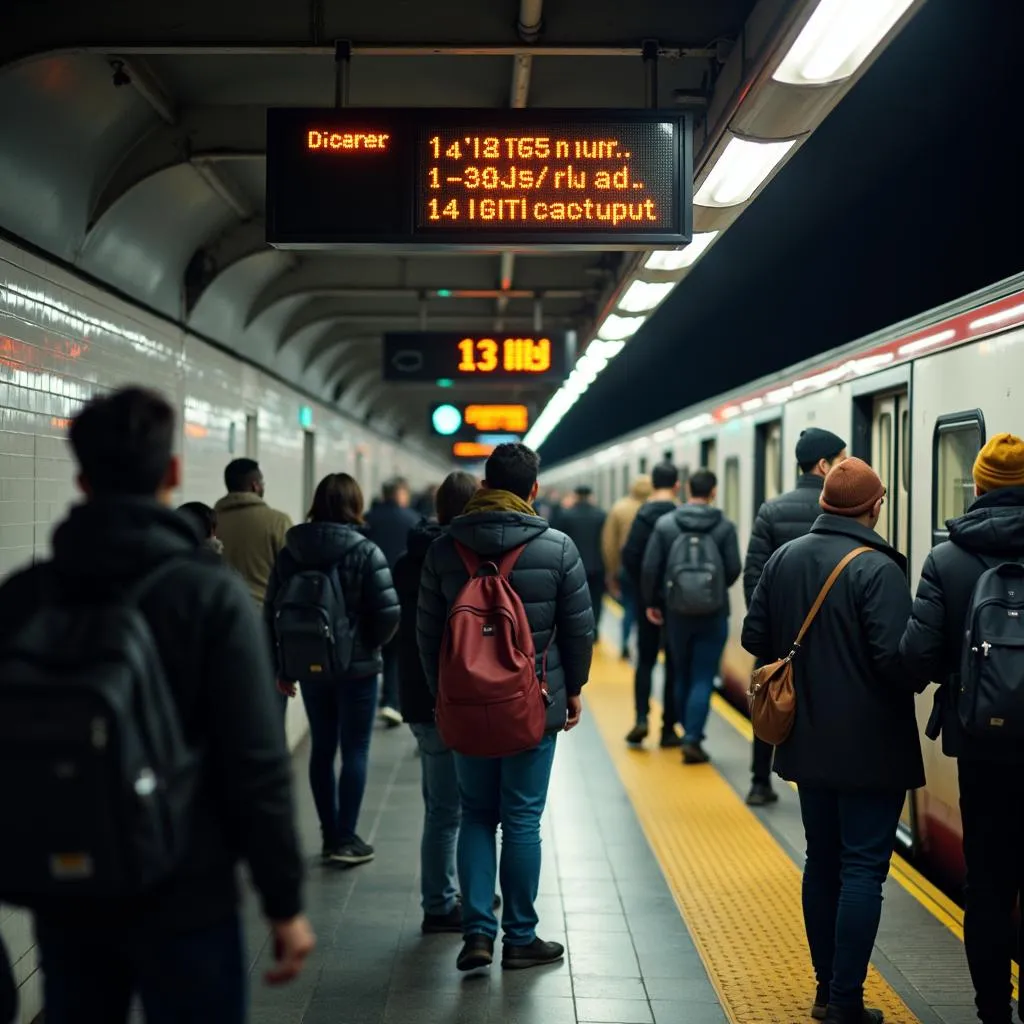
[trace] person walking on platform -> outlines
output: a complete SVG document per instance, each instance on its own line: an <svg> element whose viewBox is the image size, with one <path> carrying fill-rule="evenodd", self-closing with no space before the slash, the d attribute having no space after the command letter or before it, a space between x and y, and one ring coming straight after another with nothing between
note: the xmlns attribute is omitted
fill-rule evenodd
<svg viewBox="0 0 1024 1024"><path fill-rule="evenodd" d="M717 480L713 472L701 468L688 480L689 502L659 518L645 550L641 573L641 590L648 620L656 625L664 625L671 652L676 684L676 706L684 728L682 748L684 764L703 764L710 760L703 743L713 688L728 635L729 589L740 576L741 562L735 525L712 505L716 495Z"/></svg>
<svg viewBox="0 0 1024 1024"><path fill-rule="evenodd" d="M500 876L504 905L502 919L504 938L502 967L516 969L556 962L564 956L563 945L538 938L535 903L540 879L540 822L546 800L557 734L575 727L582 713L581 691L588 678L595 634L585 571L574 543L534 513L539 458L523 444L497 445L486 464L484 486L427 552L421 580L417 628L422 663L429 688L437 697L443 660L450 659L448 622L458 595L494 567L528 621L536 661L533 667L546 695L540 711L539 745L504 757L454 755L463 815L456 854L463 901L463 947L456 964L461 971L490 965L498 924L492 907L496 877L496 828L502 827ZM478 644L505 636L493 622L485 623ZM532 723L534 704L523 710ZM475 575L469 568L480 562Z"/></svg>
<svg viewBox="0 0 1024 1024"><path fill-rule="evenodd" d="M832 432L819 428L809 428L802 431L797 441L795 455L801 474L794 489L764 502L758 510L752 530L744 563L743 584L745 602L748 609L757 583L770 556L782 545L807 533L820 513L819 499L825 478L831 467L846 458L846 442ZM762 806L776 802L778 798L771 785L772 747L755 736L753 740L752 761L752 785L746 801L750 806Z"/></svg>
<svg viewBox="0 0 1024 1024"><path fill-rule="evenodd" d="M881 1011L863 1008L863 987L880 919L883 886L894 847L898 822L908 790L925 784L914 706L914 687L900 661L899 643L911 609L905 559L875 532L886 492L877 474L861 459L849 458L829 470L819 501L822 512L807 535L785 544L771 556L755 588L742 631L742 647L766 664L795 652L791 662L796 698L795 718L788 739L775 749L775 772L798 786L806 843L803 889L804 918L817 987L811 1015L832 1024L879 1024ZM804 640L794 643L807 618L811 619Z"/></svg>
<svg viewBox="0 0 1024 1024"><path fill-rule="evenodd" d="M421 898L423 913L422 932L462 932L463 915L456 882L456 847L460 818L459 794L454 755L441 740L435 722L435 699L428 686L420 659L416 633L416 619L422 569L429 547L463 511L479 486L472 474L456 471L448 475L435 494L437 521L423 521L409 533L406 551L394 568L394 581L401 605L401 619L398 636L400 693L403 716L416 738L421 766L421 785L425 810L421 849Z"/></svg>
<svg viewBox="0 0 1024 1024"><path fill-rule="evenodd" d="M678 747L682 744L675 727L677 721L675 676L669 648L664 642L664 628L648 617L641 608L637 620L637 659L634 683L635 723L625 740L632 745L639 745L647 738L653 673L661 648L665 647L664 685L662 719L661 746L667 748ZM653 490L634 518L621 553L623 574L637 599L641 603L641 580L644 555L655 526L660 518L678 507L679 476L677 468L669 461L654 467L651 478Z"/></svg>
<svg viewBox="0 0 1024 1024"><path fill-rule="evenodd" d="M170 505L180 481L174 410L161 395L139 388L127 388L93 400L72 420L70 439L84 499L53 534L53 558L9 577L0 589L0 716L10 729L3 753L7 770L23 755L36 768L7 787L4 807L14 823L0 846L0 892L33 908L48 1024L124 1023L137 993L148 1020L180 1024L241 1024L246 1018L249 966L239 914L236 868L245 859L273 934L274 965L265 978L275 984L294 980L315 943L302 910L302 861L294 821L290 761L276 704L271 663L249 592L236 574L202 554L197 533ZM62 723L42 750L30 722ZM61 821L62 849L89 853L53 857L53 821ZM32 708L33 693L41 693L46 708ZM23 793L22 813L9 799ZM127 815L126 793L137 795Z"/></svg>
<svg viewBox="0 0 1024 1024"><path fill-rule="evenodd" d="M399 559L405 552L409 532L419 523L419 517L410 507L410 494L407 482L399 477L384 483L382 490L382 500L374 504L366 518L370 538L383 552L389 567L393 570ZM388 728L400 726L403 720L400 708L399 687L399 653L397 637L384 645L382 652L383 673L378 716Z"/></svg>
<svg viewBox="0 0 1024 1024"><path fill-rule="evenodd" d="M344 472L326 475L319 483L306 522L290 529L268 584L265 606L266 623L276 638L277 674L281 691L293 698L298 681L310 726L311 745L309 779L321 827L323 863L352 867L373 860L374 851L355 831L366 785L368 756L377 699L377 678L381 669L381 648L394 636L399 622L399 603L384 554L363 532L363 495L356 480ZM341 777L335 775L335 761L341 748Z"/></svg>
<svg viewBox="0 0 1024 1024"><path fill-rule="evenodd" d="M637 513L644 502L650 497L652 486L650 476L643 475L636 478L631 486L630 493L613 504L605 521L601 537L602 552L607 590L620 602L622 611L621 654L623 660L628 662L630 655L630 642L636 619L636 593L622 566L622 551Z"/></svg>
<svg viewBox="0 0 1024 1024"><path fill-rule="evenodd" d="M178 507L177 511L188 519L196 529L202 541L202 547L209 551L219 559L223 559L224 546L217 536L217 516L214 509L202 502L192 501Z"/></svg>
<svg viewBox="0 0 1024 1024"><path fill-rule="evenodd" d="M926 557L910 619L900 645L905 667L914 675L940 683L927 733L932 740L941 735L943 754L957 759L966 877L964 945L974 987L979 1020L986 1024L1008 1024L1011 1018L1010 962L1024 951L1024 933L1014 936L1014 912L1024 888L1021 851L1024 844L1024 791L1020 786L1024 749L1020 739L1024 707L1018 684L1024 673L1020 629L1024 544L1024 439L1005 433L994 436L980 451L972 468L976 500L965 514L948 522L949 539L933 548Z"/></svg>
<svg viewBox="0 0 1024 1024"><path fill-rule="evenodd" d="M586 573L595 625L595 641L600 639L600 624L605 586L605 572L602 548L602 533L607 514L592 501L592 489L585 484L575 488L575 502L561 513L553 525L571 539L579 552Z"/></svg>

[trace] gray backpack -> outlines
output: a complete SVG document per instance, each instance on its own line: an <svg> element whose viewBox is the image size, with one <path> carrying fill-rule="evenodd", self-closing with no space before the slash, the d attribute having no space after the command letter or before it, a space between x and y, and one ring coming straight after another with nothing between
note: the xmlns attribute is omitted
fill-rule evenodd
<svg viewBox="0 0 1024 1024"><path fill-rule="evenodd" d="M684 532L673 543L668 556L664 588L667 609L670 613L683 616L705 616L715 614L723 610L727 600L724 565L721 553L712 533L708 532Z"/></svg>

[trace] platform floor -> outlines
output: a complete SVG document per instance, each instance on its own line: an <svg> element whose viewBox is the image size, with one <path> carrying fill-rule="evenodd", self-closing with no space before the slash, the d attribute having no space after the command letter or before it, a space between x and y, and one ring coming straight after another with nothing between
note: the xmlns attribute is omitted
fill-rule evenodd
<svg viewBox="0 0 1024 1024"><path fill-rule="evenodd" d="M415 746L406 728L377 732L372 746L370 779L361 824L364 837L378 849L374 863L351 871L328 870L311 861L306 902L320 943L302 980L286 989L270 990L259 979L269 955L266 933L250 901L245 910L253 966L252 1024L484 1024L753 1024L807 1020L813 988L799 913L799 867L804 849L795 793L780 784L781 803L756 815L741 802L748 780L749 742L721 706L712 717L707 744L715 765L695 769L681 766L677 752L629 751L621 741L630 721L631 671L602 651L587 692L587 711L579 730L560 739L544 830L544 866L539 904L541 936L567 943L565 964L523 972L486 971L461 976L454 968L458 936L421 936L417 870L421 807ZM907 885L890 879L869 991L893 1023L967 1024L975 1019L961 941ZM311 855L320 847L317 825L304 774L306 751L300 747L296 760L303 840Z"/></svg>

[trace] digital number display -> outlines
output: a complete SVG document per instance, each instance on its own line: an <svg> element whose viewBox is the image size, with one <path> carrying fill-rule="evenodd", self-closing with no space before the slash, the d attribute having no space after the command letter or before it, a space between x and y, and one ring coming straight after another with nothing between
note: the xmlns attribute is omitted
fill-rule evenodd
<svg viewBox="0 0 1024 1024"><path fill-rule="evenodd" d="M518 381L523 383L561 381L565 379L574 337L566 332L541 333L529 335L495 333L470 335L452 332L385 333L383 348L383 380L388 381L434 382L440 379L472 381L477 383Z"/></svg>
<svg viewBox="0 0 1024 1024"><path fill-rule="evenodd" d="M643 248L685 245L692 234L692 129L687 115L673 111L376 109L270 109L267 115L267 241L282 248L322 248L374 244L385 246L420 244L436 247L601 248Z"/></svg>

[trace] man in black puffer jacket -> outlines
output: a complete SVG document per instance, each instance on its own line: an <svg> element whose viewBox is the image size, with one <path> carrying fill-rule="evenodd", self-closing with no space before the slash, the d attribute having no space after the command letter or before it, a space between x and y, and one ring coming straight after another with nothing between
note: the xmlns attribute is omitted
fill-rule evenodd
<svg viewBox="0 0 1024 1024"><path fill-rule="evenodd" d="M795 456L801 472L795 489L777 496L763 503L757 513L748 545L743 574L744 597L748 608L764 568L772 554L786 543L807 534L820 513L819 499L825 479L831 467L846 458L846 443L839 436L820 428L808 428L801 432L796 447ZM778 798L771 786L771 768L773 747L754 736L752 760L752 786L746 802L752 806L761 806L776 802Z"/></svg>
<svg viewBox="0 0 1024 1024"><path fill-rule="evenodd" d="M458 969L467 970L491 964L498 924L492 907L496 877L495 839L498 823L502 826L501 875L505 903L503 967L530 967L561 960L565 950L559 943L543 941L536 936L537 914L533 904L540 876L540 820L545 804L557 733L575 727L582 712L581 690L588 678L592 654L594 622L584 568L574 543L534 513L539 458L523 444L497 445L486 465L484 486L427 553L422 576L417 625L422 664L432 693L437 693L440 655L449 609L469 578L454 541L489 559L524 544L509 582L524 604L539 661L546 649L546 685L551 698L547 713L547 736L536 749L505 758L476 758L455 754L463 817L458 844L458 868L464 904L464 947L458 958Z"/></svg>

